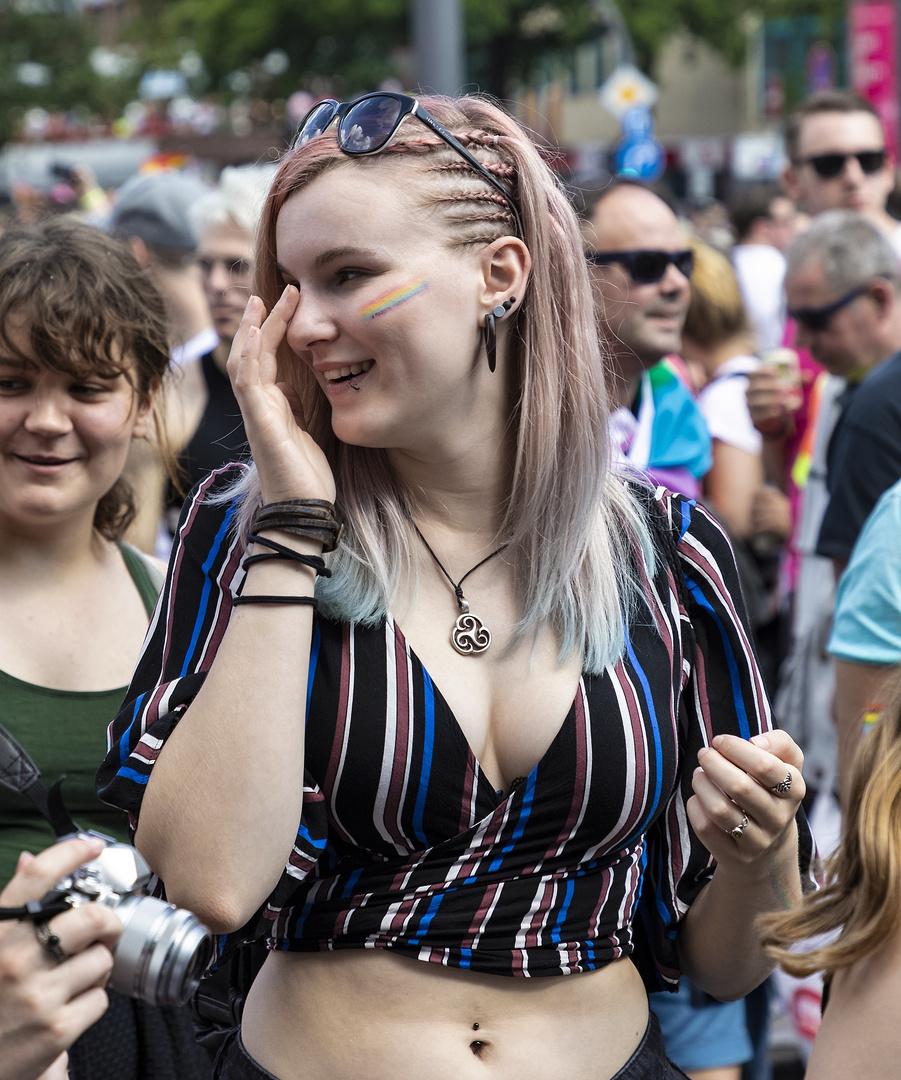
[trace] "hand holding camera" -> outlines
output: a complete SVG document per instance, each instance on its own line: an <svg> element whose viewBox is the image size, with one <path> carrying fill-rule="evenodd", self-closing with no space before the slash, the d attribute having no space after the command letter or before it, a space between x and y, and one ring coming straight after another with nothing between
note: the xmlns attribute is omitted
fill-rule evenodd
<svg viewBox="0 0 901 1080"><path fill-rule="evenodd" d="M0 1080L31 1080L66 1076L66 1048L101 1016L107 1008L107 997L103 987L113 966L113 951L122 931L122 920L106 905L92 904L70 909L52 918L47 925L66 958L59 963L39 941L32 922L25 920L0 923ZM13 909L39 900L60 880L85 862L96 858L105 848L100 838L76 838L59 843L36 856L22 855L15 876L0 893L0 906Z"/></svg>

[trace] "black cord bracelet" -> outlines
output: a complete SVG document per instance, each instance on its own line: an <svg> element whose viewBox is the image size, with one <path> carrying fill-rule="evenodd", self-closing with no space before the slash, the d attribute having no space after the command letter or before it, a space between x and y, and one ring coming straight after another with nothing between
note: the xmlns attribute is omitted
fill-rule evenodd
<svg viewBox="0 0 901 1080"><path fill-rule="evenodd" d="M248 542L268 547L273 550L269 553L264 553L250 556L244 560L245 567L267 559L281 559L287 561L294 561L311 568L315 570L317 576L330 577L332 573L320 556L303 554L273 540L251 533L248 537Z"/></svg>
<svg viewBox="0 0 901 1080"><path fill-rule="evenodd" d="M254 595L240 595L233 598L232 605L249 604L290 604L311 606L314 610L318 607L317 600L311 596Z"/></svg>

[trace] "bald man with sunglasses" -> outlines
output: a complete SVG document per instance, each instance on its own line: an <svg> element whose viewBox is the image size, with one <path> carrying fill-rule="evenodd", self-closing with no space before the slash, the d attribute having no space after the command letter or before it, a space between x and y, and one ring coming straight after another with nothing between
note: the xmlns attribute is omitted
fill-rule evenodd
<svg viewBox="0 0 901 1080"><path fill-rule="evenodd" d="M599 322L610 361L609 389L614 409L611 426L619 449L628 461L671 489L695 498L699 493L700 481L711 465L711 440L699 407L671 361L662 363L665 357L678 354L689 301L693 259L673 210L659 197L638 181L618 179L597 189L584 188L575 192L575 203L582 219L583 237Z"/></svg>

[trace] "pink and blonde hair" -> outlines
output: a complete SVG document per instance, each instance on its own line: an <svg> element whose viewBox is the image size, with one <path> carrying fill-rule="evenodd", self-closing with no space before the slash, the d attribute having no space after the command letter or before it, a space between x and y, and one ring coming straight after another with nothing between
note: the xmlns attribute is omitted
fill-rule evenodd
<svg viewBox="0 0 901 1080"><path fill-rule="evenodd" d="M577 219L565 195L535 145L514 120L488 101L470 96L462 99L421 98L421 104L506 185L519 205L533 268L525 294L507 322L507 366L512 382L508 495L500 535L509 543L505 556L513 564L523 609L518 638L549 622L558 632L562 656L583 652L586 672L599 672L623 652L625 619L641 595L630 552L637 541L650 561L654 561L643 515L623 484L610 473L604 364ZM322 613L338 619L374 623L385 615L387 598L414 575L420 546L408 521L415 494L402 490L385 451L342 444L332 432L330 407L308 368L283 344L279 359L281 377L289 379L301 397L308 429L330 460L337 484L337 510L347 526L347 538L330 559L335 576L317 587ZM275 235L279 212L291 196L334 168L379 168L381 181L394 169L408 196L441 225L448 247L475 250L515 231L514 218L506 201L457 154L415 119L406 120L385 152L371 157L350 157L339 150L333 129L286 156L273 182L262 217L255 263L255 291L270 309L284 288L277 265ZM245 498L238 525L246 531L261 497L252 472L236 489Z"/></svg>

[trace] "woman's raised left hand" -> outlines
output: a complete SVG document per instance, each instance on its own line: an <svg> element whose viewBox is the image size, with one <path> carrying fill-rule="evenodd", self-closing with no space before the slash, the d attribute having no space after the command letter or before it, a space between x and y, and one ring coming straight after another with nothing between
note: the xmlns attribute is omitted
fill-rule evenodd
<svg viewBox="0 0 901 1080"><path fill-rule="evenodd" d="M746 740L732 735L718 735L709 747L698 752L699 765L691 779L695 794L687 803L688 818L700 839L720 864L736 868L747 867L776 854L789 841L794 852L797 842L794 838L794 817L806 791L802 773L803 753L791 737L783 730L775 730Z"/></svg>

